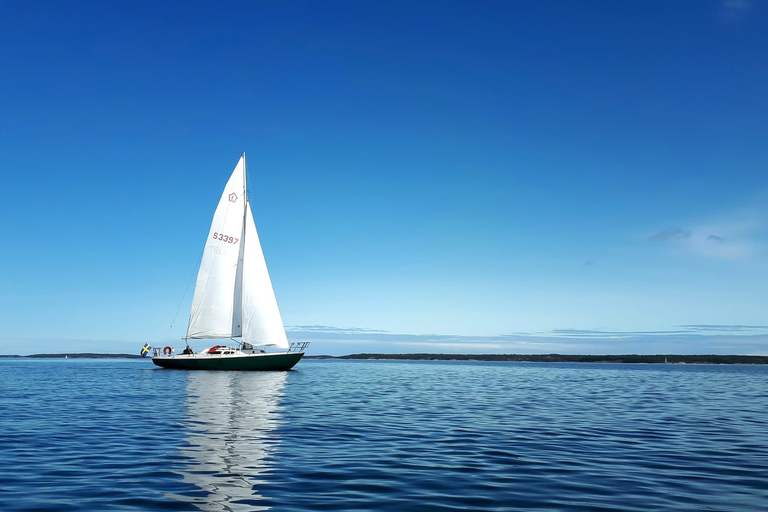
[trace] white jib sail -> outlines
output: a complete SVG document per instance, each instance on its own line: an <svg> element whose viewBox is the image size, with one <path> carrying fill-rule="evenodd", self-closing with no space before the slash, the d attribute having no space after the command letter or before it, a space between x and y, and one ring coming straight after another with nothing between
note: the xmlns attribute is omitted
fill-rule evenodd
<svg viewBox="0 0 768 512"><path fill-rule="evenodd" d="M245 224L245 240L242 277L243 341L255 345L270 345L287 350L289 346L259 239L253 219L250 205L248 203Z"/></svg>
<svg viewBox="0 0 768 512"><path fill-rule="evenodd" d="M244 221L246 204L245 183L245 157L241 157L225 187L214 215L197 278L187 334L187 338L224 338L240 336L242 332L242 315L239 262L243 254Z"/></svg>

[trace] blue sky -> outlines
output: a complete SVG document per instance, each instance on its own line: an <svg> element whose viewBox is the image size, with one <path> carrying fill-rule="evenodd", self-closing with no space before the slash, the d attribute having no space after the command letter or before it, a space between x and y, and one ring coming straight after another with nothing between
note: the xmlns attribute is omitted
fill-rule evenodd
<svg viewBox="0 0 768 512"><path fill-rule="evenodd" d="M73 352L136 352L143 343L162 344L181 338L186 327L193 281L215 203L242 150L247 152L252 205L289 339L314 341L311 353L400 352L517 353L768 353L768 3L761 1L544 1L318 2L0 2L0 212L4 235L0 253L0 353Z"/></svg>

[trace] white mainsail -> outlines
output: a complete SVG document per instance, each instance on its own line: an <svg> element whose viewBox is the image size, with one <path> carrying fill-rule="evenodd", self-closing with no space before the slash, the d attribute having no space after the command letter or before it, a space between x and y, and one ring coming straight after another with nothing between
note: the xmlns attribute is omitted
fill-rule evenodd
<svg viewBox="0 0 768 512"><path fill-rule="evenodd" d="M243 341L254 345L273 345L286 350L289 346L248 202L245 180L245 154L236 166L223 192L213 218L197 278L187 334L188 339L242 337Z"/></svg>

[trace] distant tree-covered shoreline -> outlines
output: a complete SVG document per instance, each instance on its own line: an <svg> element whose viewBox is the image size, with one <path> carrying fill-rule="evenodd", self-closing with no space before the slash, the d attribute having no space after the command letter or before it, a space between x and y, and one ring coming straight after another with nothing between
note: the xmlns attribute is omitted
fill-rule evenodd
<svg viewBox="0 0 768 512"><path fill-rule="evenodd" d="M640 355L636 354L616 355L574 355L552 354L436 354L425 353L405 354L382 354L362 353L335 357L327 356L306 356L310 358L327 358L363 360L367 359L388 360L424 360L447 361L478 361L523 362L570 362L593 363L613 363L700 364L768 364L768 356L726 355Z"/></svg>
<svg viewBox="0 0 768 512"><path fill-rule="evenodd" d="M768 356L742 355L677 355L673 354L643 355L634 354L616 355L576 355L554 354L451 354L429 353L394 354L361 353L340 356L318 355L306 355L305 359L376 360L451 361L487 361L510 362L564 362L587 363L626 363L671 364L768 364ZM60 359L66 357L74 359L140 359L141 355L126 354L79 353L60 354L8 355L0 355L0 358Z"/></svg>

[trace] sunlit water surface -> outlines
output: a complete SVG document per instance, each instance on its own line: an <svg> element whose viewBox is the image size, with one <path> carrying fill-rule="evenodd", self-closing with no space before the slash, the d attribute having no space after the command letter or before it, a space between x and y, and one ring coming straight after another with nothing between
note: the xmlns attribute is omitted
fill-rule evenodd
<svg viewBox="0 0 768 512"><path fill-rule="evenodd" d="M621 511L682 510L765 511L768 498L768 368L755 366L716 366L304 360L291 372L189 372L157 369L147 360L14 360L0 360L0 510L261 510L292 511L347 510L394 511L504 510Z"/></svg>

